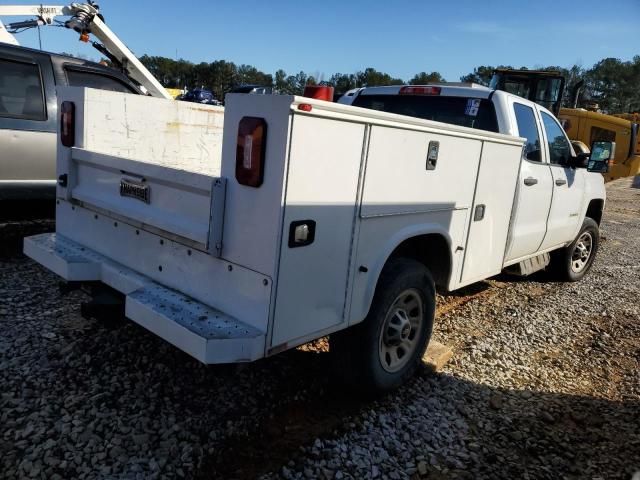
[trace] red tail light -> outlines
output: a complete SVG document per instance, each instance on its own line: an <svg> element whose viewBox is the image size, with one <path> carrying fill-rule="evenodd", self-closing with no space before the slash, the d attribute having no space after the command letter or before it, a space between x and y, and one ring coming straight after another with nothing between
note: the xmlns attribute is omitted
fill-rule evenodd
<svg viewBox="0 0 640 480"><path fill-rule="evenodd" d="M399 94L410 95L441 95L441 87L433 86L405 86L400 88Z"/></svg>
<svg viewBox="0 0 640 480"><path fill-rule="evenodd" d="M65 101L61 103L60 116L60 132L62 144L66 147L73 147L75 144L75 106L73 102Z"/></svg>
<svg viewBox="0 0 640 480"><path fill-rule="evenodd" d="M263 118L251 117L243 117L239 124L237 140L236 161L236 179L240 184L256 188L261 186L263 182L266 145L267 124Z"/></svg>

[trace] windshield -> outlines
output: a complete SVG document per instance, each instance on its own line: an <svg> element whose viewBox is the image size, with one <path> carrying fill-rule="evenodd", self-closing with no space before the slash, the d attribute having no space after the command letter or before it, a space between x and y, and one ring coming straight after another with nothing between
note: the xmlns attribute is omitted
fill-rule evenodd
<svg viewBox="0 0 640 480"><path fill-rule="evenodd" d="M358 95L352 105L360 107L404 115L483 130L498 132L498 127L495 109L491 101L484 99L461 97L410 95Z"/></svg>

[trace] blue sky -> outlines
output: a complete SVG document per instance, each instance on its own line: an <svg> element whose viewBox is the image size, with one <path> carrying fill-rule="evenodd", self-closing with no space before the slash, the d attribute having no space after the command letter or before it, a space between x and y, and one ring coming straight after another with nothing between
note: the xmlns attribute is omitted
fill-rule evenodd
<svg viewBox="0 0 640 480"><path fill-rule="evenodd" d="M184 0L179 2L103 0L99 4L108 24L135 53L179 57L195 62L223 59L253 65L269 74L282 67L289 74L301 71L326 79L335 72L351 73L369 66L406 80L419 71L440 71L449 81L456 81L475 66L504 64L533 67L548 65L570 66L576 63L588 68L604 57L615 57L627 60L640 53L640 0L523 0L463 0L431 2L323 1L221 1L211 2ZM99 58L91 47L78 44L75 33L66 29L46 28L42 30L43 46L46 50L85 54L90 58ZM37 34L27 31L17 38L24 46L38 47ZM20 0L2 0L0 4L30 4L35 2Z"/></svg>

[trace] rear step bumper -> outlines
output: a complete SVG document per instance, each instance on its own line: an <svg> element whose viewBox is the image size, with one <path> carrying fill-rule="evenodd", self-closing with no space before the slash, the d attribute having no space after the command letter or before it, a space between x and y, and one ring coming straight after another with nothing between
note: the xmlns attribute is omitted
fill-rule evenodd
<svg viewBox="0 0 640 480"><path fill-rule="evenodd" d="M264 357L265 333L194 299L172 290L65 237L57 234L43 234L24 239L24 253L28 256L68 281L100 281L126 295L125 308L126 316L203 363L231 363L252 361Z"/></svg>

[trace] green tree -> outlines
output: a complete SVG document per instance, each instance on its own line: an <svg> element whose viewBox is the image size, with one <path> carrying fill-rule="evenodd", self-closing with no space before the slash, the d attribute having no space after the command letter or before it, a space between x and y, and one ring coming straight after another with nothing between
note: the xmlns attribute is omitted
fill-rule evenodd
<svg viewBox="0 0 640 480"><path fill-rule="evenodd" d="M351 74L336 73L330 77L330 78L326 83L334 87L335 91L338 93L344 93L352 89L357 88L357 83L355 75Z"/></svg>
<svg viewBox="0 0 640 480"><path fill-rule="evenodd" d="M445 81L444 77L437 71L430 72L432 73L421 72L415 75L409 82L409 84L414 85L422 85L434 83L444 83Z"/></svg>
<svg viewBox="0 0 640 480"><path fill-rule="evenodd" d="M285 70L280 69L275 72L274 88L275 86L276 93L284 93L287 86L287 76Z"/></svg>
<svg viewBox="0 0 640 480"><path fill-rule="evenodd" d="M393 85L400 85L406 83L401 79L392 77L386 73L380 72L371 67L369 67L363 71L355 73L356 83L356 87L366 87Z"/></svg>
<svg viewBox="0 0 640 480"><path fill-rule="evenodd" d="M631 112L640 109L640 93L638 92L640 84L640 55L636 55L632 61L624 62L616 58L606 58L595 64L592 69L586 72L586 78L591 94L592 99L597 102L604 111L611 113L620 113Z"/></svg>

